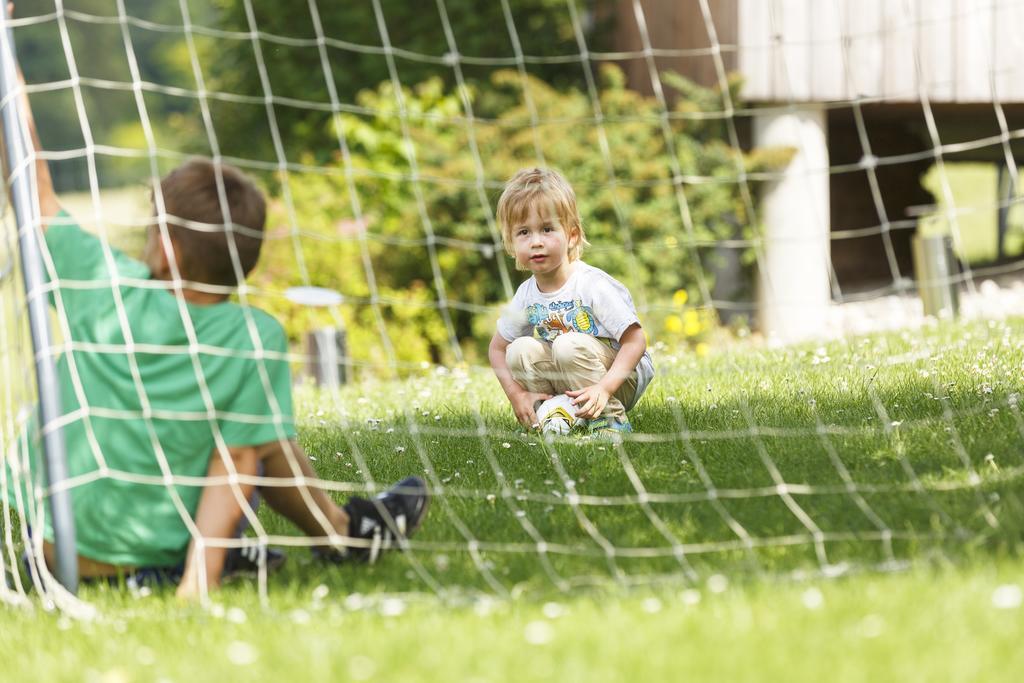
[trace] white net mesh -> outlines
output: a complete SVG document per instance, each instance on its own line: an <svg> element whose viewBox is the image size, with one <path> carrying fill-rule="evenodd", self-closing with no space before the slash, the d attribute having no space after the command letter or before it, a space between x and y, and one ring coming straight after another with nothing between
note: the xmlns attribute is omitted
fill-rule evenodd
<svg viewBox="0 0 1024 683"><path fill-rule="evenodd" d="M238 0L216 13L198 3L56 3L51 8L21 2L13 26L47 159L68 212L94 236L97 278L63 274L59 248L44 253L58 344L32 352L17 258L17 225L8 210L0 254L4 469L0 600L23 603L33 590L53 601L59 596L42 554L48 492L28 457L38 440L34 354L63 358L67 415L42 429L66 428L76 464L65 486L80 498L101 480L160 497L198 547L288 548L284 579L384 593L495 594L700 580L712 575L835 574L1014 549L1020 526L1021 420L1020 257L1015 149L1022 112L1012 81L1019 40L1005 31L1024 3L687 2L580 3L503 1L487 10L444 0L412 10L376 0L343 11L312 0L286 17L265 3ZM498 312L522 279L505 256L494 206L505 178L530 164L560 168L576 190L592 247L583 257L627 284L635 300L659 370L624 439L548 438L519 430L485 363ZM269 196L269 216L260 267L238 288L191 282L172 261L165 281L125 267L123 252L139 253L147 216L156 216L158 241L166 248L179 221L166 207L159 179L194 153L227 162L250 174ZM316 496L374 495L408 474L425 478L434 504L421 532L375 569L308 561L307 548L346 540ZM195 510L202 484L228 485L249 529L239 537L202 538ZM288 471L239 472L231 455L241 423L276 445ZM166 296L181 324L181 344L155 340L129 300L141 291ZM207 341L208 311L187 297L231 294L242 346ZM308 380L308 332L327 327L319 346L345 343L318 386ZM78 522L120 538L117 526L147 525L148 511L116 509L121 518L75 509ZM155 372L165 358L195 391L189 405L166 405ZM262 411L232 411L232 392L222 392L224 358L243 361L237 393L256 395ZM182 469L175 424L199 425L201 475ZM253 484L281 511L282 491L294 491L307 534L249 495ZM955 267L941 272L911 258L914 231ZM215 174L222 225L187 223L186 230L223 232L230 223L227 180ZM336 289L342 296L319 308L294 302L297 286ZM245 279L243 257L236 225L225 232L234 276ZM297 379L291 411L275 385L286 362ZM153 187L152 210L124 188L129 177ZM282 322L288 342L269 346L266 310ZM273 598L266 559L255 564L261 596ZM43 45L60 58L45 68L25 60ZM923 311L918 289L940 319L958 310L965 321L937 323ZM776 349L771 342L796 336L827 341ZM292 415L314 473L290 439ZM184 560L184 547L165 551L162 566ZM224 463L221 476L205 478L207 458ZM105 303L83 315L87 294ZM109 366L113 386L96 385Z"/></svg>

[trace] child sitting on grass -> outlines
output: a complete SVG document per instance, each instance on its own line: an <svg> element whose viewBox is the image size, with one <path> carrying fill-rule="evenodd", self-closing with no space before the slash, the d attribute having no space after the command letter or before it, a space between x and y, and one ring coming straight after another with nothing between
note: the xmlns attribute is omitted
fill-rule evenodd
<svg viewBox="0 0 1024 683"><path fill-rule="evenodd" d="M522 426L529 428L538 426L537 404L562 392L572 398L577 409L576 417L586 420L589 432L614 434L632 431L626 412L636 404L655 373L631 296L625 286L601 270L578 260L587 243L571 185L559 173L537 168L520 171L508 181L499 201L498 214L505 250L515 258L517 269L530 271L533 275L520 286L499 322L489 348L489 361Z"/></svg>
<svg viewBox="0 0 1024 683"><path fill-rule="evenodd" d="M36 175L53 301L64 321L66 351L58 362L69 476L80 483L71 490L80 575L84 578L134 575L179 582L178 595L192 597L205 585L217 587L228 559L235 569L251 567L258 558L203 542L236 537L242 517L253 521L252 500L257 476L279 480L258 490L269 505L314 538L320 556L331 561L354 556L374 560L380 550L396 546L421 524L429 500L423 480L412 476L372 500L352 497L343 508L311 482L317 477L295 436L287 342L282 325L261 310L228 301L230 295L257 263L263 241L266 202L261 192L238 168L201 159L186 162L153 187L154 214L142 262L127 257L80 228L59 206L46 161L36 156ZM53 564L52 529L47 519L43 549L47 564ZM26 97L20 98L38 154L39 147ZM38 455L33 453L30 471L39 478Z"/></svg>

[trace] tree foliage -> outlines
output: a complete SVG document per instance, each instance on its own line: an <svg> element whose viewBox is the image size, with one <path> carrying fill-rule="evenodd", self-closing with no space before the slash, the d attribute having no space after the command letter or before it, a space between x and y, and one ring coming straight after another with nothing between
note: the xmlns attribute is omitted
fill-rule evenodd
<svg viewBox="0 0 1024 683"><path fill-rule="evenodd" d="M607 32L593 17L603 15L600 0L516 0L507 3L473 0L288 3L254 0L187 1L191 22L220 30L194 29L195 62L181 30L185 21L180 4L123 0L127 15L145 21L120 22L115 0L64 0L59 14L52 0L21 0L17 16L47 16L16 33L28 82L67 82L68 87L32 98L46 148L75 149L98 145L102 186L120 185L150 175L140 109L131 88L130 57L134 56L145 83L143 102L159 148L240 158L251 173L288 164L288 170L262 175L273 202L268 243L256 285L272 292L297 283L334 287L345 295L344 316L355 358L372 366L479 358L492 331L497 308L523 279L503 253L493 210L504 180L526 165L548 165L563 172L575 188L591 247L584 258L626 282L643 309L666 314L643 322L656 335L675 334L692 343L715 321L698 312L714 279L715 245L726 239L749 238L753 230L741 174L787 164L788 150L740 151L728 143L723 94L667 73L662 80L675 94L669 113L657 101L627 89L621 70L606 62L591 93L576 36L581 27L590 50L601 49ZM275 297L267 305L284 320L294 341L314 324L335 323L321 312L294 307ZM87 187L83 162L61 162L56 170L62 189ZM197 94L205 88L213 127L207 130ZM80 92L84 121L72 86L72 63L83 80ZM532 57L528 62L499 61L518 52ZM571 21L568 2L577 3L579 24ZM174 164L175 156L163 154L160 165Z"/></svg>
<svg viewBox="0 0 1024 683"><path fill-rule="evenodd" d="M495 71L489 83L463 95L480 118L468 119L461 94L435 78L397 92L390 80L359 94L356 101L372 116L344 115L323 134L348 150L347 158L336 150L321 172L290 177L296 212L280 205L277 219L290 225L283 234L301 230L304 239L270 248L268 267L260 273L265 286L280 287L282 277L294 282L297 256L306 261L313 284L339 289L349 300L349 329L365 330L372 294L366 287L371 278L380 288L378 304L393 339L401 339L401 361L453 361L458 354L479 358L492 331L495 305L508 298L521 279L502 250L493 212L502 181L524 166L545 164L563 171L576 190L585 229L593 246L583 258L624 281L641 304L669 303L679 290L689 291L700 305L698 282L715 277L707 259L716 240L750 237L752 221L741 193L740 172L752 173L786 164L789 150L743 152L729 145L723 121L712 114L722 111L722 94L674 76L666 81L685 93L666 120L658 101L627 89L620 69L608 65L601 70L597 100L603 119L595 120L595 101L577 88L558 89L512 70ZM379 352L380 329L372 329L354 351L366 358Z"/></svg>
<svg viewBox="0 0 1024 683"><path fill-rule="evenodd" d="M124 0L124 16L152 23L126 22L122 28L116 0L17 0L14 17L27 22L15 31L16 52L28 83L51 86L31 97L33 111L44 147L50 151L85 150L91 144L98 147L97 164L101 186L116 187L148 177L148 163L131 160L133 150L143 153L146 148L142 132L142 115L131 86L130 56L136 62L140 78L148 83L196 89L181 30L158 30L155 26L179 28L184 24L179 3ZM158 131L166 131L174 117L194 109L194 101L187 97L162 95L148 90L144 98L145 116ZM88 190L89 177L84 157L50 164L59 191ZM191 19L201 24L213 18L207 3L191 2ZM158 146L174 151L188 146L187 141L171 134L158 135ZM127 154L109 153L108 148L127 150ZM80 78L76 94L74 78Z"/></svg>
<svg viewBox="0 0 1024 683"><path fill-rule="evenodd" d="M445 0L439 3L380 0L379 4L370 1L291 3L284 12L280 0L216 0L220 28L237 32L243 37L208 42L204 63L208 66L212 87L220 91L259 98L272 94L277 101L271 110L285 156L292 160L312 149L319 160L327 155L335 142L322 125L324 109L333 106L327 81L333 85L339 105L350 108L357 104L359 93L393 78L407 88L437 77L449 88L456 82L456 73L448 56L455 51L462 56L461 75L470 85L488 82L496 69L507 68L518 47L522 54L539 59L525 65L531 75L558 88L583 82L578 45L568 2L576 2L578 23L591 49L604 49L608 25L593 17L610 14L593 9L605 3L592 0L510 0L507 13L499 0ZM218 131L227 154L278 160L267 110L260 99L249 104L219 104L219 119L232 122ZM327 42L325 48L330 67L325 71L317 41L317 22ZM264 37L254 42L244 35L257 28ZM451 29L451 42L445 30L444 17Z"/></svg>

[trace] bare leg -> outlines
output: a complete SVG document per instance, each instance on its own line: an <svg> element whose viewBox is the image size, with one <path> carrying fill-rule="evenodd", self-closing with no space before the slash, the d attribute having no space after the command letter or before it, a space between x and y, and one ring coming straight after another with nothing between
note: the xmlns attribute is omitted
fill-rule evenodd
<svg viewBox="0 0 1024 683"><path fill-rule="evenodd" d="M122 565L115 565L98 561L78 554L78 573L81 578L90 578L116 576L120 573L131 572L135 567ZM47 541L43 541L44 558L48 568L56 567L56 557L54 545Z"/></svg>
<svg viewBox="0 0 1024 683"><path fill-rule="evenodd" d="M271 508L286 517L308 536L321 538L332 534L347 536L349 529L348 516L344 510L331 499L323 489L300 484L295 486L265 486L260 489L261 495ZM308 458L300 446L293 441L283 447L280 443L268 444L261 454L265 477L285 479L300 477L311 479L317 478ZM291 453L286 452L290 447Z"/></svg>
<svg viewBox="0 0 1024 683"><path fill-rule="evenodd" d="M225 547L208 546L204 543L208 539L230 539L243 516L243 504L247 507L255 487L251 484L236 483L204 486L194 520L199 535L189 544L183 576L176 593L179 598L192 599L219 585L227 551ZM216 451L211 455L207 475L211 478L228 478L232 472L242 476L254 476L258 473L259 461L257 450L252 447L228 448L227 457Z"/></svg>
<svg viewBox="0 0 1024 683"><path fill-rule="evenodd" d="M313 537L348 536L348 515L320 489L302 484L277 487L265 486L261 492L268 504L298 526L304 532ZM262 461L265 476L272 478L316 478L305 452L294 441L284 442L277 441L258 447L228 448L232 467L238 475L256 476ZM255 487L251 484L206 486L201 496L196 516L200 539L229 539L243 516L242 504L247 505ZM185 599L194 599L206 588L213 588L219 585L226 554L226 548L204 546L202 555L198 554L197 542L193 540L189 547L184 574L176 595ZM215 452L211 458L208 477L226 477L229 472L225 459Z"/></svg>

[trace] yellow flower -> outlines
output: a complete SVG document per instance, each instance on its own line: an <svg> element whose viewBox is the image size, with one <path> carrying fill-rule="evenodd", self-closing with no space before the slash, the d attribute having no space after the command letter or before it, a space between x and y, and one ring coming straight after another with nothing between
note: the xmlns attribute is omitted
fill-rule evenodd
<svg viewBox="0 0 1024 683"><path fill-rule="evenodd" d="M681 289L676 291L673 295L672 301L675 306L681 307L687 303L688 299L688 293L685 289Z"/></svg>
<svg viewBox="0 0 1024 683"><path fill-rule="evenodd" d="M686 336L691 337L696 336L702 332L703 328L698 311L692 309L685 311L683 318L683 331Z"/></svg>
<svg viewBox="0 0 1024 683"><path fill-rule="evenodd" d="M701 343L696 344L694 349L696 354L700 357L706 356L709 352L710 348L708 343L704 342L699 342Z"/></svg>
<svg viewBox="0 0 1024 683"><path fill-rule="evenodd" d="M670 315L665 318L664 324L666 331L677 334L683 331L683 321L678 315Z"/></svg>

